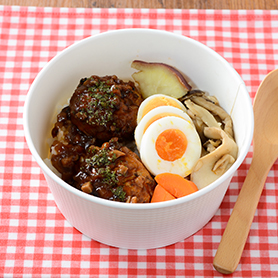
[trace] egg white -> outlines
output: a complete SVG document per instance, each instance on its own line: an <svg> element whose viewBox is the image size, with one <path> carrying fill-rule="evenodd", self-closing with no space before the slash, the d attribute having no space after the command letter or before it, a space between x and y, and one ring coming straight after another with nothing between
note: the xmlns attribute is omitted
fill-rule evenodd
<svg viewBox="0 0 278 278"><path fill-rule="evenodd" d="M196 128L195 127L191 119L188 114L184 111L178 108L171 106L160 106L158 107L153 109L144 116L139 123L136 128L134 134L135 141L137 146L137 148L140 152L142 138L145 130L146 126L152 118L160 114L166 113L175 114L172 116L177 116L182 118L187 121Z"/></svg>
<svg viewBox="0 0 278 278"><path fill-rule="evenodd" d="M140 105L137 114L137 125L140 122L143 117L143 113L146 106L148 105L149 101L153 100L154 98L158 98L167 99L172 101L176 103L179 108L184 111L186 111L186 109L184 105L177 99L166 95L160 94L156 94L146 98ZM163 106L171 106L166 104Z"/></svg>
<svg viewBox="0 0 278 278"><path fill-rule="evenodd" d="M198 134L195 128L187 121L183 119L173 116L167 116L156 121L151 124L144 134L142 138L140 151L140 155L141 159L145 166L153 175L157 175L166 172L171 173L178 174L184 177L190 174L197 161L200 157L201 153L201 142ZM157 139L160 134L167 129L177 129L184 133L187 139L187 147L182 157L174 161L167 161L161 158L158 154L156 150L155 145Z"/></svg>

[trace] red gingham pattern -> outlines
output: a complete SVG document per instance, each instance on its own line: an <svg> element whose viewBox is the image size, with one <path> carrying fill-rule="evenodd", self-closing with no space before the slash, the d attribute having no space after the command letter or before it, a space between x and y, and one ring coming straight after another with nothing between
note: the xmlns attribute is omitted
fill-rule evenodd
<svg viewBox="0 0 278 278"><path fill-rule="evenodd" d="M209 46L230 62L242 77L253 100L259 84L267 73L278 67L278 11L183 10L115 9L81 9L18 7L0 6L0 222L0 277L188 277L224 277L213 269L212 262L225 227L251 162L253 148L233 178L223 202L213 219L201 230L186 240L170 246L153 250L126 250L110 247L91 240L77 231L66 221L57 208L40 169L32 157L25 142L22 124L23 105L29 87L38 72L53 56L66 47L81 39L104 31L125 28L149 28L165 30L191 37ZM270 172L250 232L239 267L232 277L278 277L278 215L278 165L276 161Z"/></svg>

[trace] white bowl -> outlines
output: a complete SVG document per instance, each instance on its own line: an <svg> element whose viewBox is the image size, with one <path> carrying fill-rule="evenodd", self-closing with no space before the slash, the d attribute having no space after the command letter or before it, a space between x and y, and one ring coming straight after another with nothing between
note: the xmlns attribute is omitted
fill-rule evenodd
<svg viewBox="0 0 278 278"><path fill-rule="evenodd" d="M27 96L24 111L24 126L27 143L33 155L43 172L59 209L68 221L78 230L93 239L111 246L132 249L145 249L163 247L181 241L198 231L213 217L220 205L233 175L243 161L248 152L253 137L253 112L250 98L242 79L226 60L209 48L202 44L187 37L163 31L143 29L124 29L95 35L76 43L64 50L51 60L40 72L31 86ZM222 107L232 116L236 140L239 147L239 152L237 160L227 172L216 181L205 188L191 195L171 201L158 203L140 204L131 204L109 201L89 195L78 190L66 183L53 173L44 162L47 154L47 148L46 139L50 137L51 124L55 113L59 112L57 106L65 104L71 95L82 77L88 77L95 74L100 76L114 74L121 78L131 79L131 75L134 71L130 66L134 59L162 62L172 65L183 72L197 88L201 89L217 97Z"/></svg>

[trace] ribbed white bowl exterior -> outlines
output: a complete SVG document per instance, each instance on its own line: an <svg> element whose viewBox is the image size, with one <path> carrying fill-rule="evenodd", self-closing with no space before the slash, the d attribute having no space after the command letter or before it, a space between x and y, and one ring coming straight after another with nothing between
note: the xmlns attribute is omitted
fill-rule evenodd
<svg viewBox="0 0 278 278"><path fill-rule="evenodd" d="M50 188L58 207L67 220L82 233L91 238L111 246L130 249L148 249L161 247L178 242L190 236L203 227L215 214L229 185L230 179L226 180L213 191L187 202L182 202L177 205L162 207L154 209L150 207L139 209L130 209L109 207L99 203L95 203L73 194L66 189L60 186L49 177L45 175Z"/></svg>

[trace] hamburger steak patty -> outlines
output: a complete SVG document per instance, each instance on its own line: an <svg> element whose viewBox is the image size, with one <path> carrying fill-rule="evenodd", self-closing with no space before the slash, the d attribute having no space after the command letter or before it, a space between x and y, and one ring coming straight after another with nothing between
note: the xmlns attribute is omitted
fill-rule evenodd
<svg viewBox="0 0 278 278"><path fill-rule="evenodd" d="M136 126L136 121L138 108L142 101L142 97L135 85L133 81L124 82L114 75L101 77L93 75L89 78L81 79L80 84L79 84L70 100L71 120L80 130L86 134L94 137L101 142L105 142L109 140L113 137L117 137L120 139L128 139L133 136L133 132Z"/></svg>
<svg viewBox="0 0 278 278"><path fill-rule="evenodd" d="M92 145L87 149L86 155L81 157L80 162L79 172L74 176L75 186L85 192L108 200L125 202L140 203L149 203L156 183L140 161L137 155L125 146L121 146L118 142L117 138L112 138L110 141L105 143L100 147Z"/></svg>

